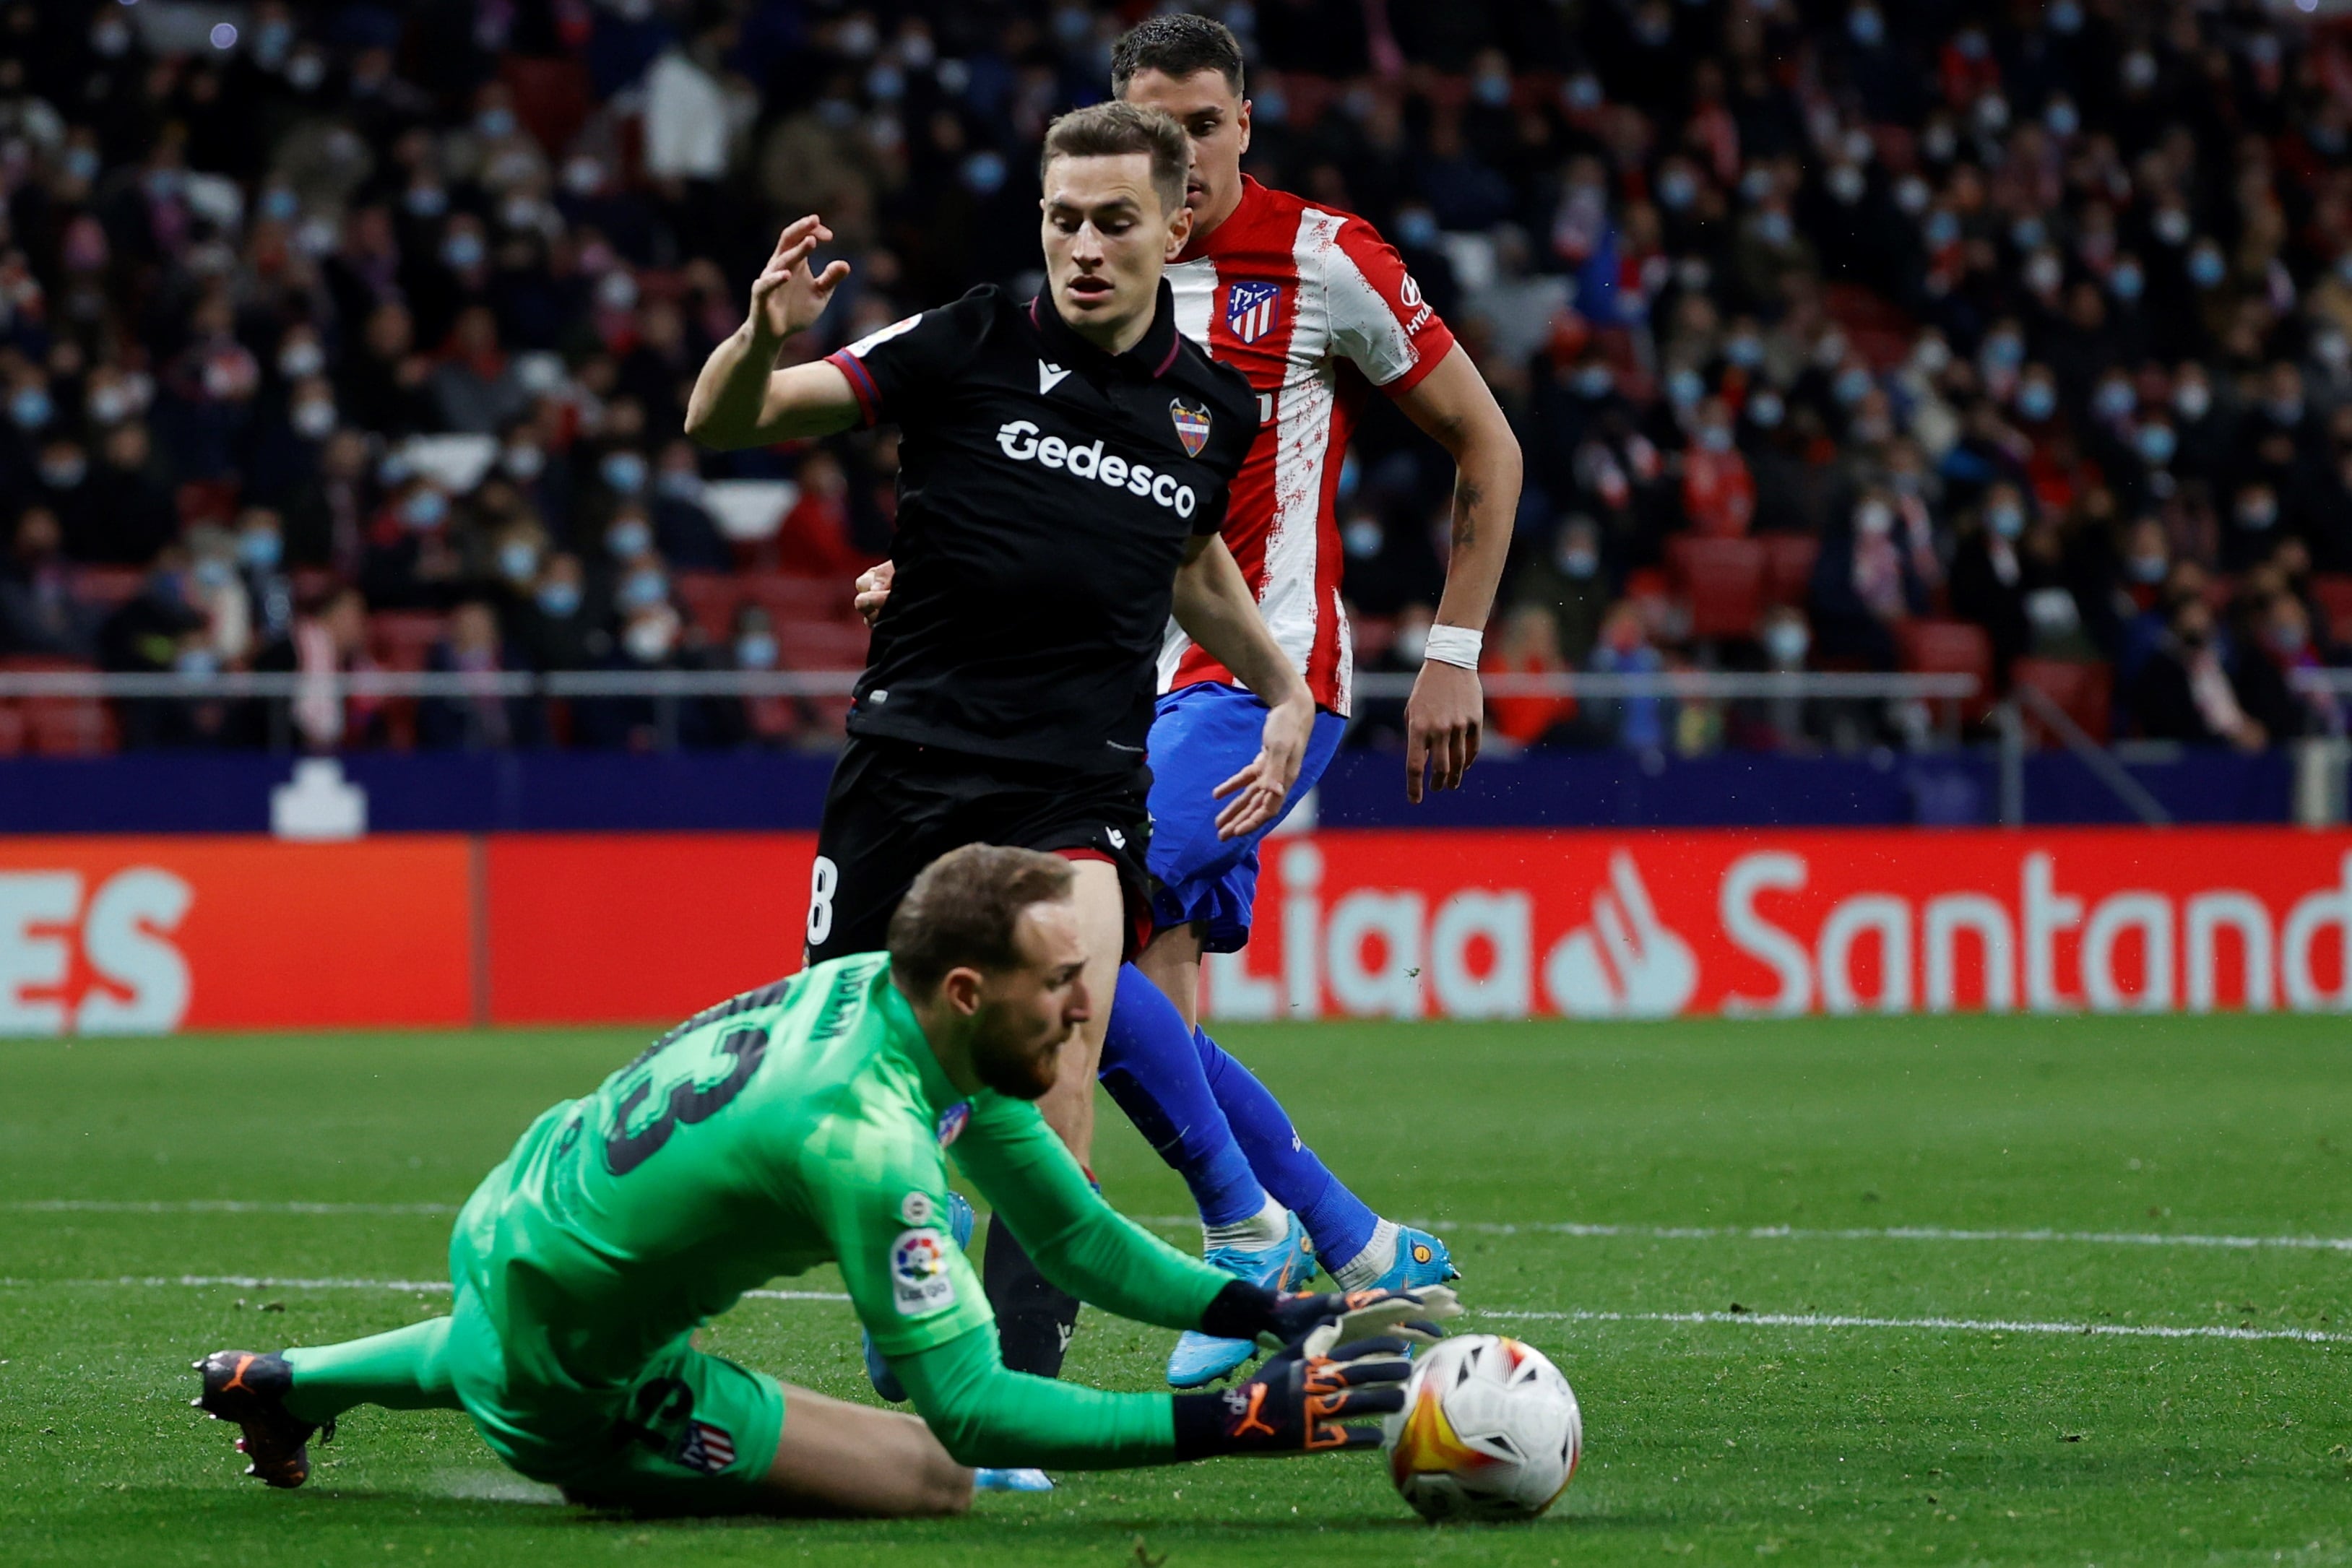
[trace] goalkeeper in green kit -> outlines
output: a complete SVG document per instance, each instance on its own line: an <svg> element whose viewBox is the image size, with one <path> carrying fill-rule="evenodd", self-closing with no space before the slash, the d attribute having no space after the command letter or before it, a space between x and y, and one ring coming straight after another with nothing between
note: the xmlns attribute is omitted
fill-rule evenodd
<svg viewBox="0 0 2352 1568"><path fill-rule="evenodd" d="M1450 1291L1279 1296L1180 1254L1107 1207L1031 1103L1053 1083L1063 1041L1087 1015L1083 942L1066 861L1024 850L973 844L941 857L919 876L888 926L889 952L846 956L721 1004L682 1024L589 1094L542 1113L460 1212L451 1240L452 1314L346 1344L205 1356L197 1406L240 1427L252 1473L275 1487L299 1486L309 1475L308 1441L354 1406L461 1409L507 1464L583 1503L665 1511L902 1515L957 1512L970 1502L972 1465L1117 1468L1234 1454L1338 1450L1377 1443L1376 1431L1345 1424L1400 1408L1411 1321L1451 1314ZM949 1233L946 1145L1055 1282L1105 1309L1157 1325L1286 1345L1250 1378L1219 1393L1113 1394L1007 1372L979 1280ZM857 1314L911 1396L920 1418L815 1396L693 1347L692 1332L753 1287L837 1260Z"/></svg>

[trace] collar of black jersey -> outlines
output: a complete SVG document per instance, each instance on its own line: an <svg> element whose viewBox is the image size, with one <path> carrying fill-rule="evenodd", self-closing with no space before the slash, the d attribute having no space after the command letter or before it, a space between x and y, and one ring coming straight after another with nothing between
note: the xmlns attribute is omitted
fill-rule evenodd
<svg viewBox="0 0 2352 1568"><path fill-rule="evenodd" d="M1159 284L1153 318L1141 340L1123 354L1110 355L1078 335L1059 314L1052 299L1050 284L1029 302L1029 315L1053 362L1098 375L1109 371L1145 381L1165 375L1176 362L1181 340L1175 326L1171 287L1164 277Z"/></svg>

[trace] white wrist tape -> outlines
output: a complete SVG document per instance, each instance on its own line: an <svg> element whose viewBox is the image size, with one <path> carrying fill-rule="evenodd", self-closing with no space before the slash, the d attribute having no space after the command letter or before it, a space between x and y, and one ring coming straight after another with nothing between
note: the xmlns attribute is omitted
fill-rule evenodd
<svg viewBox="0 0 2352 1568"><path fill-rule="evenodd" d="M1428 631L1423 661L1434 661L1474 671L1478 668L1484 633L1480 630L1433 623Z"/></svg>

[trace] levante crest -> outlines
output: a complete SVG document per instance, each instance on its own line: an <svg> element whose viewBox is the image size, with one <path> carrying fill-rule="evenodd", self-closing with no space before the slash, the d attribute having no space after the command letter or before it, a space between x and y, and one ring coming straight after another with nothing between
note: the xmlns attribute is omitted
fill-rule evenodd
<svg viewBox="0 0 2352 1568"><path fill-rule="evenodd" d="M1171 416L1179 438L1189 455L1197 457L1208 440L1211 428L1211 416L1205 406L1196 408L1186 403L1181 398L1171 400L1170 406Z"/></svg>

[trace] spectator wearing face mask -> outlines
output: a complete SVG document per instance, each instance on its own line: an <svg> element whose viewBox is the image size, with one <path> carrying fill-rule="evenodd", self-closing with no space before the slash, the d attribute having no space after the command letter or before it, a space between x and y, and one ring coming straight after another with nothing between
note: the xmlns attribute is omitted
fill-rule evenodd
<svg viewBox="0 0 2352 1568"><path fill-rule="evenodd" d="M1552 616L1555 639L1561 656L1570 667L1581 667L1598 639L1601 619L1614 596L1614 586L1604 566L1599 527L1588 515L1579 513L1564 517L1555 531L1549 550L1525 562L1510 590L1513 608L1538 608Z"/></svg>
<svg viewBox="0 0 2352 1568"><path fill-rule="evenodd" d="M1816 744L1812 702L1790 694L1767 697L1742 699L1731 705L1726 719L1726 737L1741 749L1802 750ZM1793 674L1806 669L1811 643L1811 630L1802 612L1792 606L1776 605L1766 612L1758 627L1757 644L1768 671Z"/></svg>
<svg viewBox="0 0 2352 1568"><path fill-rule="evenodd" d="M724 571L733 565L733 554L704 501L705 485L696 447L681 437L664 445L651 485L651 517L656 546L663 557L678 570Z"/></svg>
<svg viewBox="0 0 2352 1568"><path fill-rule="evenodd" d="M2128 691L2126 706L2135 731L2144 737L2205 746L2229 745L2242 750L2258 750L2267 742L2266 731L2242 706L2217 644L2211 611L2200 597L2182 599L2173 605L2166 631L2144 663Z"/></svg>
<svg viewBox="0 0 2352 1568"><path fill-rule="evenodd" d="M292 583L284 567L283 521L276 510L254 506L240 512L233 538L235 566L250 603L256 641L265 645L288 634L295 610Z"/></svg>
<svg viewBox="0 0 2352 1568"><path fill-rule="evenodd" d="M89 537L93 520L90 510L89 462L85 447L72 438L59 434L41 444L34 476L34 497L49 510L61 530L61 538L68 542Z"/></svg>
<svg viewBox="0 0 2352 1568"><path fill-rule="evenodd" d="M2026 514L2022 496L2015 486L2001 482L1990 486L1975 516L1963 524L1951 569L1949 603L1953 615L1983 627L1992 645L1997 672L2005 672L2011 661L2029 650L2032 632L2024 611L2023 571L2016 546L2025 532Z"/></svg>
<svg viewBox="0 0 2352 1568"><path fill-rule="evenodd" d="M2240 570L2269 557L2276 548L2280 537L2281 507L2277 491L2269 482L2258 480L2242 486L2231 501L2222 529L2221 565L2225 571Z"/></svg>
<svg viewBox="0 0 2352 1568"><path fill-rule="evenodd" d="M211 674L218 667L206 642L206 616L194 591L187 550L175 545L160 554L141 591L110 614L100 627L98 643L100 664L109 672L133 674ZM197 737L186 704L158 697L118 700L115 708L124 745L134 747L185 744Z"/></svg>
<svg viewBox="0 0 2352 1568"><path fill-rule="evenodd" d="M491 435L525 411L530 400L500 343L496 318L487 306L472 305L460 312L438 362L429 375L429 392L441 430Z"/></svg>
<svg viewBox="0 0 2352 1568"><path fill-rule="evenodd" d="M1729 407L1719 398L1710 398L1699 406L1689 448L1683 455L1682 505L1692 531L1703 537L1739 537L1748 533L1756 511L1756 486L1744 457L1738 449Z"/></svg>
<svg viewBox="0 0 2352 1568"><path fill-rule="evenodd" d="M611 633L591 612L586 598L586 575L578 558L560 551L543 559L529 605L522 612L517 640L521 653L532 668L542 672L595 667L604 660L612 646Z"/></svg>
<svg viewBox="0 0 2352 1568"><path fill-rule="evenodd" d="M400 478L371 522L360 571L360 585L372 609L431 609L447 604L463 572L462 559L450 525L451 507L446 494L433 479L415 474Z"/></svg>

